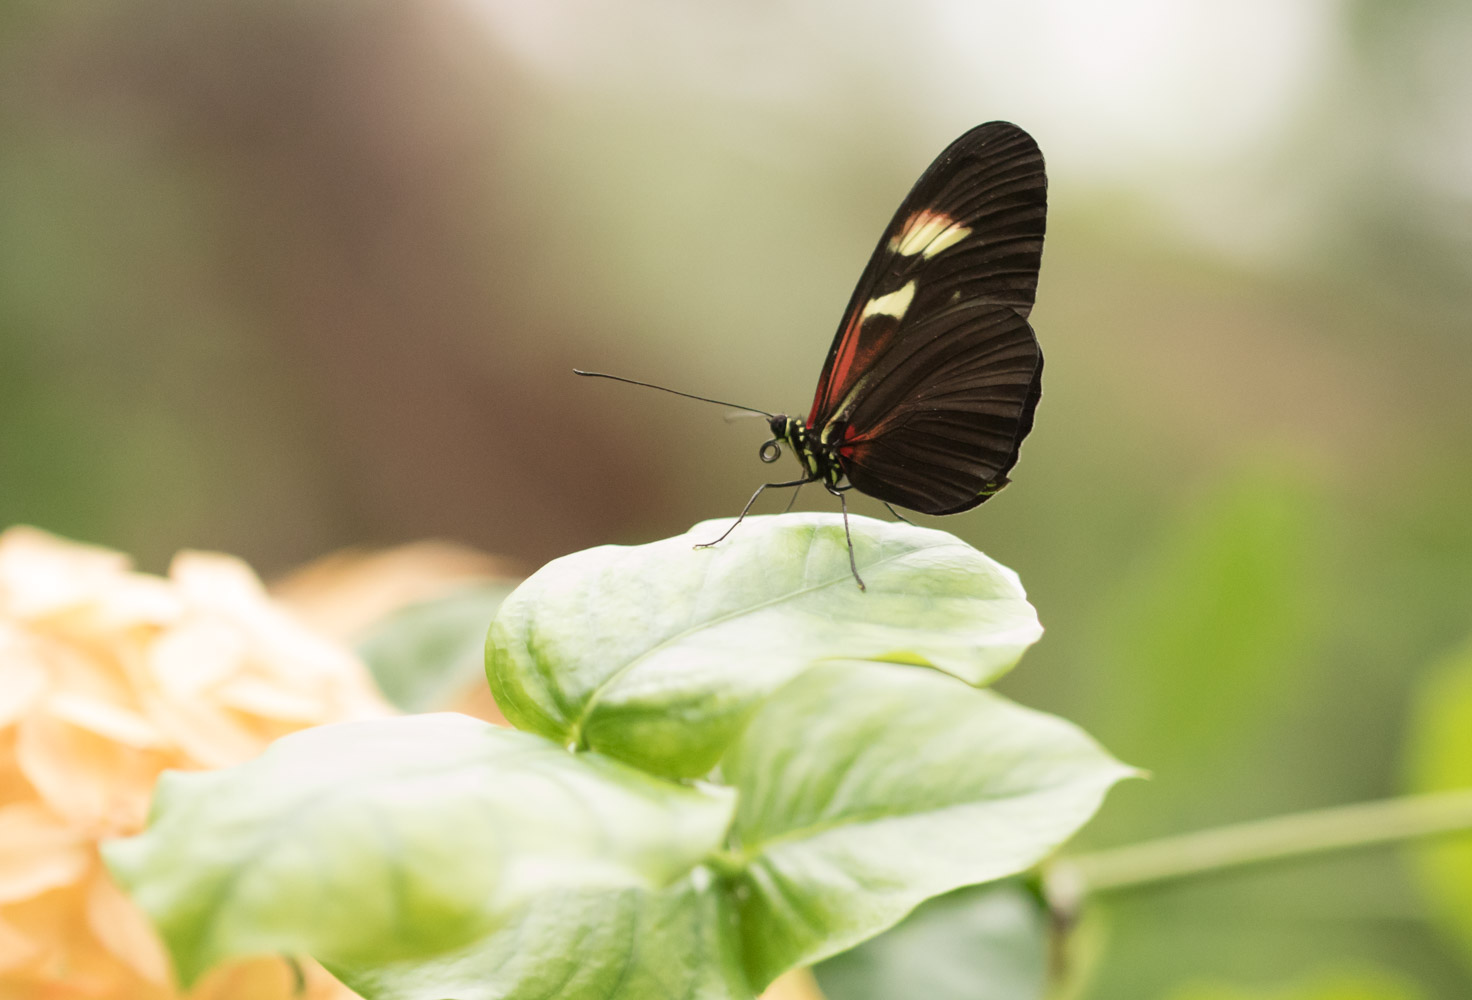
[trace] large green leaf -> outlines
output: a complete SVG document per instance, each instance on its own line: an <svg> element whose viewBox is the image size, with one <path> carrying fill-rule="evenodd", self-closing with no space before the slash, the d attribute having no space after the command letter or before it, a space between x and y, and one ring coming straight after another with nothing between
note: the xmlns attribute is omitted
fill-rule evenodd
<svg viewBox="0 0 1472 1000"><path fill-rule="evenodd" d="M720 843L731 819L731 795L723 790L689 788L662 781L595 754L575 755L536 737L449 713L340 724L288 735L251 762L215 773L167 773L159 784L147 833L105 847L108 865L160 928L185 983L222 958L275 951L310 954L327 964L346 967L427 958L471 943L497 930L529 901L555 891L659 886L684 876Z"/></svg>
<svg viewBox="0 0 1472 1000"><path fill-rule="evenodd" d="M1009 669L1042 631L1015 574L946 532L851 517L855 557L868 589L861 592L851 577L842 521L831 514L748 518L722 545L697 551L694 543L715 540L730 522L704 522L684 535L637 547L603 546L556 560L537 572L504 602L487 638L487 668L496 700L513 724L564 743L595 749L657 773L694 777L709 771L756 702L815 662L847 659L928 665L980 686Z"/></svg>
<svg viewBox="0 0 1472 1000"><path fill-rule="evenodd" d="M935 1000L1042 1000L1048 985L1049 918L1037 895L1014 879L1000 883L961 890L928 901L892 930L819 964L814 971L827 1000L889 1000L909 996Z"/></svg>
<svg viewBox="0 0 1472 1000"><path fill-rule="evenodd" d="M927 897L1021 872L1044 858L1093 815L1109 786L1132 773L1069 722L1026 709L931 670L851 662L820 665L804 673L764 703L722 760L722 776L740 792L732 838L744 956L751 981L761 985L788 968L829 957L893 925Z"/></svg>
<svg viewBox="0 0 1472 1000"><path fill-rule="evenodd" d="M1410 767L1412 791L1433 792L1472 787L1472 645L1452 655L1430 673L1422 685L1411 727ZM1472 836L1448 837L1415 849L1420 884L1441 926L1461 945L1463 956L1472 963Z"/></svg>
<svg viewBox="0 0 1472 1000"><path fill-rule="evenodd" d="M464 587L445 596L409 605L373 624L355 643L383 693L399 708L408 712L430 711L447 706L460 691L482 675L485 637L490 620L513 587L507 582L489 582Z"/></svg>
<svg viewBox="0 0 1472 1000"><path fill-rule="evenodd" d="M367 1000L731 1000L751 1000L754 994L744 979L726 896L709 891L709 874L697 868L698 875L661 891L621 891L547 894L522 911L504 928L453 951L425 960L330 966L335 974Z"/></svg>

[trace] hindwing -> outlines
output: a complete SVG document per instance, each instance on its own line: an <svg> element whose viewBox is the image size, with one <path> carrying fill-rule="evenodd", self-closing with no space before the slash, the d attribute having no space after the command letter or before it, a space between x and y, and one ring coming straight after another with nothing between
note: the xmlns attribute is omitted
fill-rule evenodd
<svg viewBox="0 0 1472 1000"><path fill-rule="evenodd" d="M928 514L953 514L979 505L1005 485L1041 395L1042 356L1029 324L1009 307L974 302L958 304L919 320L888 356L889 363L854 404L847 422L834 425L840 466L854 487L875 498Z"/></svg>

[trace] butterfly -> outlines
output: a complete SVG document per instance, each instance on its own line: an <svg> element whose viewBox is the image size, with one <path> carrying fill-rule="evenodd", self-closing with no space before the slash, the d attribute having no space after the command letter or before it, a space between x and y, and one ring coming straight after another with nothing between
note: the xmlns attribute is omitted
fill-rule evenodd
<svg viewBox="0 0 1472 1000"><path fill-rule="evenodd" d="M716 545L731 533L765 490L819 483L840 499L852 574L862 590L848 527L846 493L853 489L886 503L929 515L955 514L978 506L1006 486L1041 396L1042 351L1028 322L1040 269L1046 214L1046 180L1043 157L1031 135L1012 123L996 121L976 126L951 143L922 174L885 229L856 286L830 348L806 419L727 403L720 404L768 418L772 436L758 452L762 462L777 462L786 444L803 467L800 479L761 485ZM661 386L599 373L576 372L676 392Z"/></svg>

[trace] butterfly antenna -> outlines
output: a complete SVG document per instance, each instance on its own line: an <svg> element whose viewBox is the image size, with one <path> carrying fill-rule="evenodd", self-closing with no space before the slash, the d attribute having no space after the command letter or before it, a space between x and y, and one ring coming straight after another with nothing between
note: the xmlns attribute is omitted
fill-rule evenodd
<svg viewBox="0 0 1472 1000"><path fill-rule="evenodd" d="M581 376L603 378L635 385L652 388L679 396L696 400L708 402L772 419L775 415L766 411L754 408L687 393L650 383L608 374L574 369L574 373Z"/></svg>

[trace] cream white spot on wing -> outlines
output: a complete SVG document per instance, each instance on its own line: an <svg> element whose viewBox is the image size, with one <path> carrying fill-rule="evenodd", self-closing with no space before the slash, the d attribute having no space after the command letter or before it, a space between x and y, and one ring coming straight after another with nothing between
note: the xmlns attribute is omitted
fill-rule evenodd
<svg viewBox="0 0 1472 1000"><path fill-rule="evenodd" d="M922 252L922 258L928 259L952 246L970 234L972 230L967 227L952 225L942 232L925 247Z"/></svg>
<svg viewBox="0 0 1472 1000"><path fill-rule="evenodd" d="M972 232L971 228L959 225L951 217L943 213L920 211L910 217L899 234L890 240L888 246L891 251L904 256L910 256L918 253L927 259L954 245Z"/></svg>
<svg viewBox="0 0 1472 1000"><path fill-rule="evenodd" d="M914 297L916 283L912 280L898 290L869 300L862 309L861 321L871 316L880 314L902 319Z"/></svg>

